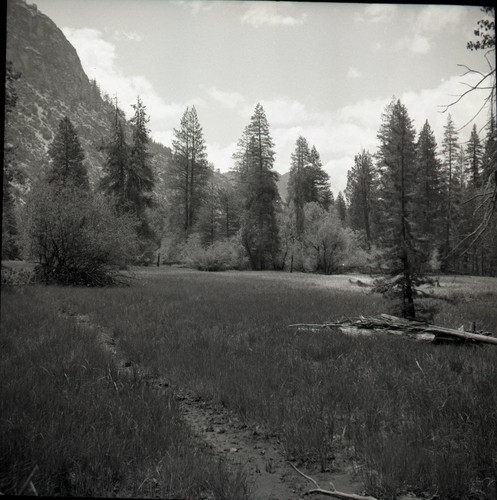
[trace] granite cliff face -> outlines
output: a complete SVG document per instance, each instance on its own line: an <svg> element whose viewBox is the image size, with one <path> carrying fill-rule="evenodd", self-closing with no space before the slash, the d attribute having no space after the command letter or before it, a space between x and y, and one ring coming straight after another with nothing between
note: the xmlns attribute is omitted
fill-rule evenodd
<svg viewBox="0 0 497 500"><path fill-rule="evenodd" d="M64 116L68 116L76 128L84 151L91 181L95 182L100 176L104 158L98 147L108 136L110 128L110 117L113 112L112 105L103 99L95 82L89 80L82 67L77 52L52 20L37 9L36 5L29 5L22 0L8 0L7 11L7 46L6 59L12 61L15 71L22 73L15 86L18 96L17 104L10 121L6 136L16 147L16 160L20 169L26 174L28 182L38 177L48 164L47 148L53 139L59 122ZM156 173L160 179L171 156L170 149L154 143L150 146Z"/></svg>

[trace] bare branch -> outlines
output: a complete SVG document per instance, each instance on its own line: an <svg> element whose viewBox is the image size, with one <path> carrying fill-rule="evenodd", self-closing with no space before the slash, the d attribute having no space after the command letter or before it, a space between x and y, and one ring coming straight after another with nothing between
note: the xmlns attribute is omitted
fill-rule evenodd
<svg viewBox="0 0 497 500"><path fill-rule="evenodd" d="M489 191L488 192L484 192L475 194L475 195L468 199L463 201L462 203L465 204L469 203L469 202L481 197L485 197L491 194L493 192ZM481 209L481 206L480 207Z"/></svg>
<svg viewBox="0 0 497 500"><path fill-rule="evenodd" d="M487 202L488 202L483 219L476 229L469 234L454 247L448 254L446 258L455 253L463 244L469 240L471 240L466 249L458 256L463 256L468 253L470 249L480 238L485 232L488 227L493 215L496 210L497 200L497 183L490 197L489 195L480 206L481 208Z"/></svg>
<svg viewBox="0 0 497 500"><path fill-rule="evenodd" d="M491 98L491 94L485 98L483 105L480 108L474 116L461 127L458 129L457 130L457 131L461 131L464 128L476 118L485 107L490 99Z"/></svg>
<svg viewBox="0 0 497 500"><path fill-rule="evenodd" d="M464 76L467 74L474 73L478 74L483 77L485 74L477 70L475 70L463 64L457 64L457 66L466 68L467 71L462 75L460 76Z"/></svg>
<svg viewBox="0 0 497 500"><path fill-rule="evenodd" d="M294 469L298 473L305 478L313 483L317 487L314 489L312 489L306 492L306 494L319 494L345 500L378 500L374 497L370 496L364 496L355 494L351 494L338 491L336 489L328 490L322 489L316 481L302 472L296 467L292 464L290 464Z"/></svg>
<svg viewBox="0 0 497 500"><path fill-rule="evenodd" d="M483 88L482 89L481 85L485 80L495 74L495 69L494 69L488 73L481 78L479 82L474 85L469 85L464 82L459 82L462 84L468 85L470 88L460 95L458 97L455 101L446 105L440 105L440 107L446 108L441 113L445 113L451 106L453 106L462 100L466 95L475 90L493 89L493 87ZM470 70L476 73L481 73L475 70ZM459 66L467 67L463 65L459 65ZM468 72L464 73L467 74Z"/></svg>

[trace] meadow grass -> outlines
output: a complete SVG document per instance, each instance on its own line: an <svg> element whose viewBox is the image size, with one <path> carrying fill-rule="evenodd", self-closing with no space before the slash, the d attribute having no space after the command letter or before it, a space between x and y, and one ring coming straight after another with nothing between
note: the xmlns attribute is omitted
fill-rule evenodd
<svg viewBox="0 0 497 500"><path fill-rule="evenodd" d="M368 492L380 498L394 498L404 492L437 494L442 498L494 498L497 475L497 351L492 347L435 346L391 337L350 337L333 330L303 332L287 328L289 324L304 322L318 323L347 316L378 314L389 308L381 297L358 291L346 291L343 287L323 286L299 277L281 279L282 273L264 273L259 277L251 273L205 273L179 269L144 270L132 287L94 290L47 287L45 294L49 300L91 315L95 322L112 329L129 359L167 377L175 384L188 387L203 398L217 400L266 433L278 435L284 444L288 458L325 468L333 468L334 458L339 454L356 464ZM493 310L496 295L487 293L468 301L444 304L436 323L451 327L472 323L477 312L488 330L497 331L497 319Z"/></svg>
<svg viewBox="0 0 497 500"><path fill-rule="evenodd" d="M224 464L213 459L207 451L200 448L183 422L176 400L167 394L159 394L135 378L125 376L117 370L109 355L98 346L96 334L57 314L57 301L64 296L78 296L78 289L31 287L13 291L2 290L2 328L0 352L0 377L2 381L0 396L0 493L17 495L22 484L35 465L40 468L32 479L38 494L45 496L200 498L250 498L243 470L230 472Z"/></svg>

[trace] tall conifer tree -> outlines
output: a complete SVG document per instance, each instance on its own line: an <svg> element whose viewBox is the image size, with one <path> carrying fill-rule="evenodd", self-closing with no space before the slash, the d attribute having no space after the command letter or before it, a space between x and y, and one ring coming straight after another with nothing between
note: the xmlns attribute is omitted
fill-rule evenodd
<svg viewBox="0 0 497 500"><path fill-rule="evenodd" d="M197 219L198 213L204 197L208 180L211 174L208 164L202 128L200 125L195 107L187 108L181 120L179 129L174 129L173 150L173 161L171 167L171 178L172 188L175 194L175 202L179 208L178 213L185 235L190 233Z"/></svg>
<svg viewBox="0 0 497 500"><path fill-rule="evenodd" d="M471 186L476 189L480 187L481 183L483 152L483 148L480 141L475 123L471 132L470 138L467 144L465 154L465 158L467 166L466 171L470 179Z"/></svg>
<svg viewBox="0 0 497 500"><path fill-rule="evenodd" d="M308 179L310 167L310 153L307 141L304 137L300 136L296 142L295 149L291 156L291 166L288 184L288 199L293 209L294 215L296 235L297 239L301 238L304 231L304 205L308 200L306 194L309 195L306 191L310 191L312 188Z"/></svg>
<svg viewBox="0 0 497 500"><path fill-rule="evenodd" d="M336 209L340 219L342 223L345 223L347 219L347 208L345 200L342 191L339 191L335 204Z"/></svg>
<svg viewBox="0 0 497 500"><path fill-rule="evenodd" d="M153 168L150 161L151 155L149 151L149 132L147 125L149 118L146 113L146 107L138 96L137 103L132 105L134 111L134 115L130 121L133 127L132 137L130 151L130 166L127 186L127 198L137 216L143 221L145 208L153 206L152 192L155 184Z"/></svg>
<svg viewBox="0 0 497 500"><path fill-rule="evenodd" d="M262 106L258 103L251 120L238 144L238 149L234 156L237 161L235 168L238 180L239 191L242 201L241 233L243 244L251 262L253 268L262 270L268 268L270 263L275 267L279 242L278 229L276 221L276 212L279 201L279 196L277 186L277 173L273 171L274 157L274 145L269 130L269 126Z"/></svg>
<svg viewBox="0 0 497 500"><path fill-rule="evenodd" d="M437 146L434 134L427 120L419 134L416 149L416 188L415 193L416 207L415 216L418 233L423 240L423 250L428 256L441 245L442 231L442 212L443 192L442 165L437 156Z"/></svg>
<svg viewBox="0 0 497 500"><path fill-rule="evenodd" d="M85 190L89 190L89 182L87 169L84 163L85 155L79 141L77 133L72 123L68 117L64 117L59 123L58 129L48 151L50 158L50 168L47 179L49 183L57 183L61 185L71 185Z"/></svg>
<svg viewBox="0 0 497 500"><path fill-rule="evenodd" d="M378 153L379 166L381 174L380 183L380 207L383 225L381 239L385 252L385 263L388 267L391 278L380 283L378 289L393 295L400 294L401 312L404 317L414 318L416 313L414 301L415 289L419 276L419 259L414 231L414 203L416 179L415 144L415 131L405 106L398 100L393 100L387 107L382 117L382 122L378 134L380 145Z"/></svg>
<svg viewBox="0 0 497 500"><path fill-rule="evenodd" d="M306 202L316 202L327 211L334 202L333 195L330 186L329 179L329 175L324 171L320 157L320 156L315 146L313 145L310 151L308 173L306 181Z"/></svg>
<svg viewBox="0 0 497 500"><path fill-rule="evenodd" d="M347 178L347 185L345 193L347 197L350 223L352 229L364 231L369 248L373 242L375 231L376 208L375 203L377 196L378 183L377 174L371 154L367 151L363 150L354 159L354 166L349 170Z"/></svg>
<svg viewBox="0 0 497 500"><path fill-rule="evenodd" d="M116 207L118 213L122 213L128 210L129 206L127 195L128 190L127 185L129 181L130 159L130 147L126 139L123 112L118 108L116 100L114 113L111 125L111 135L108 143L103 148L105 152L106 158L103 168L104 174L100 181L100 187L104 193L113 196Z"/></svg>
<svg viewBox="0 0 497 500"><path fill-rule="evenodd" d="M444 133L442 145L444 183L445 189L445 198L444 233L442 251L442 255L444 259L442 270L447 270L449 265L448 257L455 241L455 226L457 219L456 215L459 205L459 201L455 195L457 190L456 165L457 156L459 151L458 136L455 125L450 114L447 116L447 122L444 128Z"/></svg>

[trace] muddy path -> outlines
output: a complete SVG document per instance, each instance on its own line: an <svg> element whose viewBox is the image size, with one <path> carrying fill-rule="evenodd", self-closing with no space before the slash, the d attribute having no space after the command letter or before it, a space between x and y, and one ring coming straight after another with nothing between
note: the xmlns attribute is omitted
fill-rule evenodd
<svg viewBox="0 0 497 500"><path fill-rule="evenodd" d="M277 436L265 434L258 427L245 425L235 414L216 402L203 400L185 387L174 387L165 376L153 376L146 367L132 363L120 347L111 330L95 323L89 315L77 313L62 307L59 311L60 316L75 321L80 327L96 332L97 341L101 348L110 354L119 373L124 376L132 377L152 387L160 395L170 395L178 401L185 421L199 441L199 445L207 448L215 458L220 458L234 468L241 467L245 470L254 498L264 500L286 500L301 499L313 485L294 470L286 458L283 447ZM342 464L331 472L322 473L317 469L309 469L294 462L302 472L315 478L322 488L329 489L331 480L338 491L362 494L363 487L354 477L352 467ZM330 498L316 493L313 498L319 499Z"/></svg>

